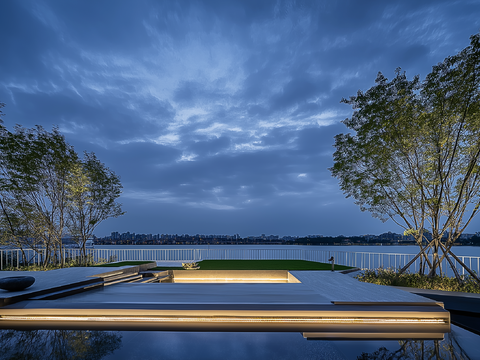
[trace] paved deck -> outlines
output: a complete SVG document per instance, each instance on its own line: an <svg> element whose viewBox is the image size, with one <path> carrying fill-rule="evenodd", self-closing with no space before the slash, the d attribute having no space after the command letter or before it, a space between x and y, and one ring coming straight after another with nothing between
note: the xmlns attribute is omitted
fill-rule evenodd
<svg viewBox="0 0 480 360"><path fill-rule="evenodd" d="M346 275L325 271L290 271L300 283L264 283L260 284L242 283L123 283L101 287L55 300L28 300L0 307L0 328L53 328L181 330L218 331L298 331L309 333L315 338L350 337L368 334L380 338L441 338L450 328L449 314L435 301L397 289L359 282ZM102 272L120 270L109 268L70 268L37 274L36 290L102 276Z"/></svg>
<svg viewBox="0 0 480 360"><path fill-rule="evenodd" d="M15 276L33 276L36 282L31 286L21 291L10 292L6 290L0 289L0 307L18 299L22 299L27 298L30 294L41 293L53 288L63 287L76 284L82 282L92 280L101 276L102 274L120 271L135 271L139 267L125 266L120 267L83 267L67 268L44 271L0 271L0 278Z"/></svg>
<svg viewBox="0 0 480 360"><path fill-rule="evenodd" d="M0 271L0 278L15 276L33 276L35 279L35 283L30 287L21 291L11 292L1 289L0 290L0 299L9 297L15 295L15 296L48 289L54 287L67 285L86 280L90 277L119 268L89 267L81 267L77 268L68 268L45 271Z"/></svg>
<svg viewBox="0 0 480 360"><path fill-rule="evenodd" d="M98 289L65 298L61 301L68 302L99 303L125 303L190 304L218 304L222 303L253 304L331 304L335 302L370 303L421 303L436 304L437 302L431 299L397 289L373 284L363 283L339 273L312 271L290 271L302 283L283 283L273 284L265 283L255 284L233 283L223 283L217 284L211 283L197 284L193 283L139 284L119 284Z"/></svg>
<svg viewBox="0 0 480 360"><path fill-rule="evenodd" d="M406 292L399 289L373 284L360 282L347 275L336 272L320 271L289 271L294 276L306 286L325 297L332 302L361 302L365 303L398 302L410 302L414 303L419 302L431 303L436 301L415 294Z"/></svg>

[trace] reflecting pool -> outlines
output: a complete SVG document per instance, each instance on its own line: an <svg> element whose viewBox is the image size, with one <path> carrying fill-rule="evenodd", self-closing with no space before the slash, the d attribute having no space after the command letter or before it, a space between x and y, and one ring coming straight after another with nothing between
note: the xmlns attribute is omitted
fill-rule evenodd
<svg viewBox="0 0 480 360"><path fill-rule="evenodd" d="M227 359L231 360L242 359L325 359L330 360L411 359L480 359L478 348L480 336L452 325L452 332L445 335L445 339L441 341L425 340L375 341L371 340L353 341L337 340L333 341L304 339L301 333L285 333L225 332L221 333L211 332L167 332L145 331L90 331L68 330L38 330L24 331L0 330L0 359L90 359L113 359L122 360L143 359L202 360Z"/></svg>

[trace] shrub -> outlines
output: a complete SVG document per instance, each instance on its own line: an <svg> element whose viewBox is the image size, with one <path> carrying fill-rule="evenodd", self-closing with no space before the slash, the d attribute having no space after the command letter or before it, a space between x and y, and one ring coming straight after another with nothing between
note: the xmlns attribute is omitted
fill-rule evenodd
<svg viewBox="0 0 480 360"><path fill-rule="evenodd" d="M455 277L437 276L430 277L416 273L412 273L406 272L399 275L395 269L389 268L388 269L380 268L376 270L366 270L361 274L354 277L358 280L364 282L372 283L380 285L396 286L411 287L424 289L476 293L480 293L480 287L472 276L468 275L461 276L464 284L460 284Z"/></svg>

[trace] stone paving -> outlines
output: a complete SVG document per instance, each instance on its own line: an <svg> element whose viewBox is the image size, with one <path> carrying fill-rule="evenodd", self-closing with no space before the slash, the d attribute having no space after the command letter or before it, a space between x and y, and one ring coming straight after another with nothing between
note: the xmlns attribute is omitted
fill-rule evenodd
<svg viewBox="0 0 480 360"><path fill-rule="evenodd" d="M291 271L290 273L305 285L314 291L326 297L331 301L354 302L426 302L432 302L432 300L424 297L400 290L395 288L379 285L361 282L347 275L335 272L323 271Z"/></svg>
<svg viewBox="0 0 480 360"><path fill-rule="evenodd" d="M282 283L121 283L117 284L101 283L99 287L85 289L81 287L82 292L50 300L31 296L8 302L9 297L43 290L105 276L105 272L115 273L139 271L139 267L100 268L71 268L40 272L21 272L1 273L1 276L32 274L38 279L32 287L21 292L0 292L0 299L6 300L0 308L0 328L45 328L126 329L202 331L278 331L322 332L312 336L357 336L372 331L376 337L388 338L418 332L417 337L441 338L450 328L449 314L434 301L401 290L358 282L347 275L328 271L290 271L291 275L296 282Z"/></svg>
<svg viewBox="0 0 480 360"><path fill-rule="evenodd" d="M86 280L90 277L109 271L109 268L95 267L81 267L77 268L68 268L45 271L0 271L0 278L15 276L33 276L35 279L35 284L24 290L15 292L11 292L0 289L0 299L12 296L13 295L20 295L36 291L45 290L54 287L66 285Z"/></svg>
<svg viewBox="0 0 480 360"><path fill-rule="evenodd" d="M207 284L173 284L137 284L119 284L114 287L110 286L102 289L71 296L66 301L73 301L78 298L84 301L107 301L113 300L126 302L131 301L138 302L144 299L158 298L159 295L170 302L185 302L194 301L199 302L216 301L220 298L225 302L236 300L240 302L245 301L263 303L267 301L278 302L291 301L299 303L311 302L324 303L330 303L334 301L369 302L433 302L428 298L394 288L359 282L349 276L335 272L325 271L289 271L293 276L299 280L302 284ZM32 286L22 291L12 292L0 289L0 299L31 293L55 287L67 285L86 280L104 273L129 268L126 266L117 268L93 267L69 268L39 272L17 271L5 271L0 273L0 277L17 276L34 276L36 280Z"/></svg>

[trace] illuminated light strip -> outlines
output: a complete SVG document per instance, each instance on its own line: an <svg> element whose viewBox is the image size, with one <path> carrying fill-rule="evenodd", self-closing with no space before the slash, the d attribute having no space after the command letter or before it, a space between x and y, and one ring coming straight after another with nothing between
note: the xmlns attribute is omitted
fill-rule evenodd
<svg viewBox="0 0 480 360"><path fill-rule="evenodd" d="M276 279L252 278L175 278L174 276L174 280L178 282L188 281L191 282L210 281L227 282L225 281L232 282L254 281L275 282L281 281L284 282L288 282L288 279L284 278Z"/></svg>
<svg viewBox="0 0 480 360"><path fill-rule="evenodd" d="M58 316L1 316L0 321L83 321L101 322L116 321L141 322L202 322L225 323L235 322L244 323L253 323L257 322L264 323L313 323L317 324L326 323L372 323L405 324L419 323L436 324L446 324L445 319L391 319L373 318L369 319L361 318L266 318L244 317L112 317L90 317L66 316L62 317Z"/></svg>

